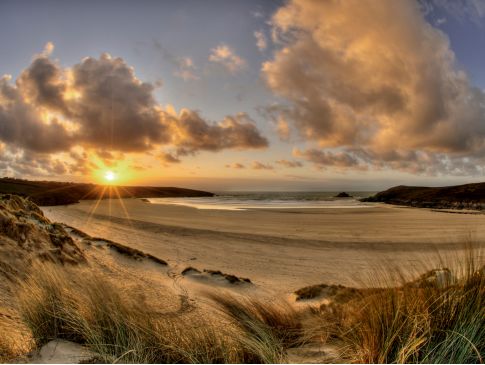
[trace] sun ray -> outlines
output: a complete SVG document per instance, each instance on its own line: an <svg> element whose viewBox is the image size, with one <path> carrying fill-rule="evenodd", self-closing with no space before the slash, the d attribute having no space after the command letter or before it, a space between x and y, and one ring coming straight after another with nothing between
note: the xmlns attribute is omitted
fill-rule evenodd
<svg viewBox="0 0 485 365"><path fill-rule="evenodd" d="M114 187L115 192L117 195L119 200L120 206L121 206L130 225L134 234L134 237L137 245L139 246L140 241L139 239L138 230L135 229L134 225L127 209L123 201L119 192L118 187ZM126 191L128 191L122 187L121 188Z"/></svg>
<svg viewBox="0 0 485 365"><path fill-rule="evenodd" d="M96 201L93 205L93 207L88 214L88 217L85 223L85 225L88 225L90 223L92 216L95 212L104 196L107 186L103 186L103 191L102 189L101 194L98 195L98 199Z"/></svg>

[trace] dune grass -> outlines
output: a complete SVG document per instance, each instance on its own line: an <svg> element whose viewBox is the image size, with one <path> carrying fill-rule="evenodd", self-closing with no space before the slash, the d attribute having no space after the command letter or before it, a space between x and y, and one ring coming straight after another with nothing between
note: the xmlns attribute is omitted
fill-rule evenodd
<svg viewBox="0 0 485 365"><path fill-rule="evenodd" d="M364 363L483 363L485 351L485 268L475 263L475 253L470 253L467 259L453 266L448 280L428 280L430 275L424 275L415 281L384 285L389 275L388 269L377 276L374 288L352 290L352 298L322 306L320 311L297 312L286 302L269 301L219 292L206 294L215 310L203 309L175 316L163 316L167 312L161 303L144 304L134 295L122 290L105 278L87 273L80 275L51 264L45 264L34 267L31 274L20 286L18 297L21 315L38 347L53 339L66 339L85 345L98 355L97 361L111 363L277 363L288 361L287 350L313 342L338 343L342 350L342 358L349 362ZM302 314L318 317L321 321L320 329L310 327Z"/></svg>
<svg viewBox="0 0 485 365"><path fill-rule="evenodd" d="M301 320L298 314L289 303L281 300L277 301L266 302L252 297L237 297L227 293L208 293L207 296L215 302L220 312L249 337L260 339L269 338L279 346L285 349L301 345L303 340L303 330Z"/></svg>
<svg viewBox="0 0 485 365"><path fill-rule="evenodd" d="M340 311L339 336L348 346L349 355L355 362L364 363L483 363L485 354L485 270L476 266L472 255L455 268L456 279L444 285L436 281L417 282L412 285L404 284L397 287L366 291L353 301L342 307Z"/></svg>
<svg viewBox="0 0 485 365"><path fill-rule="evenodd" d="M4 326L0 324L0 363L5 363L10 361L16 357L15 345L12 343L6 335L8 329Z"/></svg>
<svg viewBox="0 0 485 365"><path fill-rule="evenodd" d="M19 362L25 362L25 354L29 352L31 348L30 336L26 335L27 329L13 319L9 318L6 318L0 314L0 363Z"/></svg>
<svg viewBox="0 0 485 365"><path fill-rule="evenodd" d="M285 362L285 354L288 349L302 345L305 341L304 333L300 316L293 308L290 304L283 300L275 301L264 301L251 297L235 296L227 293L208 293L206 294L216 305L217 310L227 322L228 325L234 328L240 334L239 338L243 346L251 348L253 352L264 354L265 362L274 363L278 363Z"/></svg>
<svg viewBox="0 0 485 365"><path fill-rule="evenodd" d="M279 340L273 337L271 332L254 325L254 332L241 331L234 326L224 326L212 319L200 319L207 316L185 315L167 317L159 314L155 303L153 308L138 305L136 299L120 293L118 288L105 279L91 275L75 276L52 265L39 265L33 270L33 274L26 280L19 292L20 311L24 321L31 331L38 347L53 339L64 339L83 344L99 355L98 361L104 362L153 363L265 363L280 362L284 360L284 352Z"/></svg>

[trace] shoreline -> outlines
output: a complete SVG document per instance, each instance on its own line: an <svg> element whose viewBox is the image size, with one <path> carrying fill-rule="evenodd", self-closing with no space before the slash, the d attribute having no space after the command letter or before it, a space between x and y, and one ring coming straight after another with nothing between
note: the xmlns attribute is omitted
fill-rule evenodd
<svg viewBox="0 0 485 365"><path fill-rule="evenodd" d="M122 202L130 215L128 219L119 202L100 201L96 213L90 215L94 202L82 202L74 206L41 208L49 219L67 224L96 237L104 237L164 259L171 265L192 266L198 269L219 270L249 279L257 285L286 295L304 286L323 283L351 286L363 286L366 277L371 277L374 270L383 265L400 268L427 265L437 261L437 251L451 257L463 249L471 234L480 247L485 247L485 217L481 215L440 214L429 210L402 208L386 205L365 209L258 209L242 211L201 210L195 208L157 204L147 204L137 199L127 199Z"/></svg>

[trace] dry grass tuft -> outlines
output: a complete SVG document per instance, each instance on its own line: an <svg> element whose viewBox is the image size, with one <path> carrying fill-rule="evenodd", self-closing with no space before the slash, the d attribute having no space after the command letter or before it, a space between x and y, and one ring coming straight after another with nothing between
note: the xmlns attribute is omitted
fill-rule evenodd
<svg viewBox="0 0 485 365"><path fill-rule="evenodd" d="M85 345L98 354L98 360L103 362L154 363L263 363L281 361L282 355L279 343L270 341L264 342L261 337L249 336L248 332L242 334L233 328L224 328L207 319L201 319L194 315L164 316L156 305L150 307L138 305L137 298L122 295L119 289L107 280L93 275L72 275L68 272L52 265L44 265L34 268L33 273L22 285L19 295L20 310L24 321L31 331L38 347L55 338L70 340Z"/></svg>
<svg viewBox="0 0 485 365"><path fill-rule="evenodd" d="M211 293L206 295L217 304L219 310L237 327L249 337L257 338L263 341L267 338L277 342L280 347L284 349L295 347L302 344L303 340L303 330L301 321L299 315L288 303L283 301L273 302L264 302L255 298L245 297L236 297L226 293Z"/></svg>
<svg viewBox="0 0 485 365"><path fill-rule="evenodd" d="M0 313L0 363L17 362L25 362L24 355L32 348L31 338L27 336L23 333L25 329L20 327L11 319L5 319Z"/></svg>
<svg viewBox="0 0 485 365"><path fill-rule="evenodd" d="M457 268L453 284L444 285L437 282L426 281L424 285L403 285L399 287L368 291L358 300L353 301L341 308L338 329L340 338L347 342L355 362L367 363L483 363L485 352L485 272L476 267L472 255ZM421 277L427 279L429 274Z"/></svg>

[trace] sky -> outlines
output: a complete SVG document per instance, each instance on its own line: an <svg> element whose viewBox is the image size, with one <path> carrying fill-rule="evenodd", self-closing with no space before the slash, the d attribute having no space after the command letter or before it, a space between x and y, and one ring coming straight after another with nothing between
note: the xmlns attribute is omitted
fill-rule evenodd
<svg viewBox="0 0 485 365"><path fill-rule="evenodd" d="M420 1L368 0L325 1L319 0L95 1L0 1L0 175L20 178L139 185L181 186L215 191L226 190L380 190L395 185L446 185L482 181L485 164L485 0L424 0Z"/></svg>

